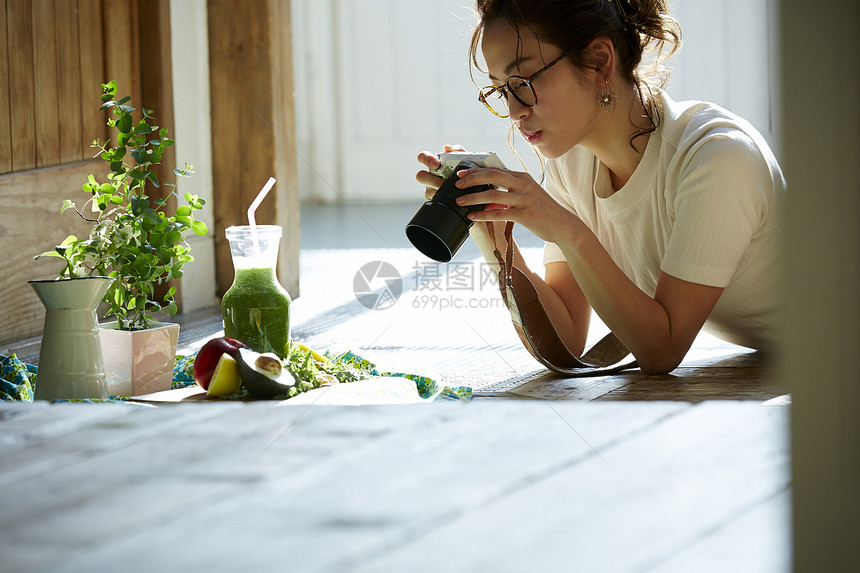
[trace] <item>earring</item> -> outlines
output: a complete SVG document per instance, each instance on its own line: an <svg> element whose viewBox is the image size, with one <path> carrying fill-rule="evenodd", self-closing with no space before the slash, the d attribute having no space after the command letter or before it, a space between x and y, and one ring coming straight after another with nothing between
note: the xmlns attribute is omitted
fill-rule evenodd
<svg viewBox="0 0 860 573"><path fill-rule="evenodd" d="M608 78L605 83L604 91L598 95L597 102L599 107L605 111L610 111L614 108L616 101L615 93L610 89Z"/></svg>

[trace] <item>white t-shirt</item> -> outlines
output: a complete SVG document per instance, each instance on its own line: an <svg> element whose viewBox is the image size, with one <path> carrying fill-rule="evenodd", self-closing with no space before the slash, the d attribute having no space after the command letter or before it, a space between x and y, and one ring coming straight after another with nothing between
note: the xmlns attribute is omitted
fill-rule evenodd
<svg viewBox="0 0 860 573"><path fill-rule="evenodd" d="M760 349L772 348L777 334L778 292L776 288L780 240L778 206L785 192L785 182L778 164L765 140L748 122L713 104L698 102L674 102L661 92L655 99L662 119L659 128L650 135L644 155L628 183L612 194L608 168L586 149L579 145L557 159L547 161L546 191L562 205L577 215L595 234L614 261L641 290L653 298L661 271L686 281L725 288L703 329L729 342ZM543 263L565 260L560 248L548 242Z"/></svg>

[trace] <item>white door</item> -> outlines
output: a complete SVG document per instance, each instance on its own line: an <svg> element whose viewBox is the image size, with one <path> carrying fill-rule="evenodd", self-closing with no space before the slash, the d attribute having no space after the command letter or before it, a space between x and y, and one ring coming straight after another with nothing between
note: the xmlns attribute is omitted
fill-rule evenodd
<svg viewBox="0 0 860 573"><path fill-rule="evenodd" d="M484 75L476 71L473 85L467 60L473 21L468 0L434 0L427 2L396 0L292 0L296 63L297 119L300 165L299 181L303 200L338 202L422 200L423 191L413 179L418 167L415 157L421 150L440 150L444 143L458 143L474 151L495 151L510 168L521 168L506 140L510 122L494 117L477 100L477 89L488 82ZM775 142L773 78L771 56L775 41L768 32L773 0L672 0L672 7L684 30L685 46L671 64L674 69L669 89L675 99L712 100L748 118L771 142ZM539 165L529 147L517 136L516 146L533 176L540 177Z"/></svg>
<svg viewBox="0 0 860 573"><path fill-rule="evenodd" d="M672 70L668 91L675 100L693 99L714 102L747 119L762 133L779 157L779 128L778 123L780 98L777 87L779 83L778 39L776 35L776 0L670 0L670 6L683 29L683 47L670 64Z"/></svg>

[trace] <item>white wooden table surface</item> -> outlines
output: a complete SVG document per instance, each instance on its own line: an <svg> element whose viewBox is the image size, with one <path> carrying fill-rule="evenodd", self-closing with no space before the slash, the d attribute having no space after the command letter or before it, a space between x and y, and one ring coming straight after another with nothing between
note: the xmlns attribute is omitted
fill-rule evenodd
<svg viewBox="0 0 860 573"><path fill-rule="evenodd" d="M744 402L594 402L486 399L469 402L365 407L278 406L274 403L215 403L144 406L117 404L0 404L0 571L7 572L222 572L394 572L679 571L788 572L791 566L788 407Z"/></svg>

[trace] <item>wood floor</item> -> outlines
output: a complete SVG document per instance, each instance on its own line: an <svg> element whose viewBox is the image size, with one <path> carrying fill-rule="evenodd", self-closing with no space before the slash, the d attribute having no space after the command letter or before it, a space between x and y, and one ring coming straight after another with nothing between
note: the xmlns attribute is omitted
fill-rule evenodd
<svg viewBox="0 0 860 573"><path fill-rule="evenodd" d="M19 572L205 571L304 572L567 572L724 572L787 573L791 568L788 409L745 402L601 402L483 399L470 402L388 406L280 406L273 402L172 404L157 407L126 404L0 404L0 544L0 570Z"/></svg>
<svg viewBox="0 0 860 573"><path fill-rule="evenodd" d="M473 401L362 407L292 405L273 402L168 404L0 404L0 570L21 572L182 571L401 572L405 571L520 572L566 571L786 573L791 570L791 482L788 431L790 399L766 359L753 352L701 335L683 364L668 376L647 376L636 370L613 376L571 379L549 374L521 347L503 308L493 307L491 288L454 289L435 268L413 262L415 254L404 249L317 250L303 254L303 295L293 305L293 337L321 350L353 350L388 371L421 373L449 384L473 387ZM402 282L396 305L373 311L355 301L353 277L366 263L386 260L400 271ZM190 352L221 331L217 308L181 317L180 351ZM32 341L15 347L22 357L38 346Z"/></svg>

